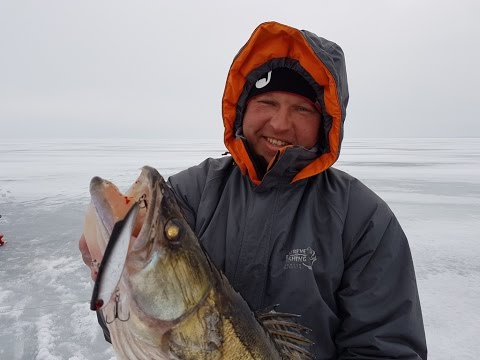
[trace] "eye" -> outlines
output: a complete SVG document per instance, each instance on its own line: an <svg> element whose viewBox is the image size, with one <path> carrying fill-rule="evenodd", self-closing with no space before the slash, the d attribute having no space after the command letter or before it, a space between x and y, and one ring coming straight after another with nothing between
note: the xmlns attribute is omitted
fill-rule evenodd
<svg viewBox="0 0 480 360"><path fill-rule="evenodd" d="M313 111L312 109L302 106L298 106L296 107L297 111L302 112L312 113Z"/></svg>
<svg viewBox="0 0 480 360"><path fill-rule="evenodd" d="M181 226L180 222L176 219L170 219L166 224L164 228L164 232L167 239L172 242L178 242L180 238L181 230Z"/></svg>
<svg viewBox="0 0 480 360"><path fill-rule="evenodd" d="M266 100L258 100L257 102L260 104L265 105L274 106L277 104L273 101L269 100L265 99Z"/></svg>

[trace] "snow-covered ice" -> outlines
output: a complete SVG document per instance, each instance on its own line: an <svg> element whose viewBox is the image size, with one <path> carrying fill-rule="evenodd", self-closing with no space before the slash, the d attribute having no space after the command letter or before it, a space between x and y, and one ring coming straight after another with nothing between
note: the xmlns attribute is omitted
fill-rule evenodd
<svg viewBox="0 0 480 360"><path fill-rule="evenodd" d="M165 177L209 157L220 157L224 150L223 144L209 140L68 140L3 140L0 160L0 229L8 243L0 249L0 359L64 359L79 360L114 359L109 343L104 341L94 313L88 309L92 286L87 268L83 265L78 248L78 240L82 230L84 211L89 199L88 187L90 179L96 175L110 179L125 189L134 181L143 165L155 166ZM431 360L476 359L480 356L480 226L480 139L347 139L343 144L342 155L335 166L359 178L386 200L399 219L409 239L415 265Z"/></svg>

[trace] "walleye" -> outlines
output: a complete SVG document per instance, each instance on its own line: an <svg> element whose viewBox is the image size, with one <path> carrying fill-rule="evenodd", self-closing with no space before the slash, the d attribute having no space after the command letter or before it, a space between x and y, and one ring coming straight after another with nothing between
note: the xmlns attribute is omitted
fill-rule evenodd
<svg viewBox="0 0 480 360"><path fill-rule="evenodd" d="M213 264L184 218L172 190L157 171L153 167L144 166L138 178L126 194L122 194L114 184L98 177L91 179L90 190L92 201L86 215L84 233L94 263L100 264L91 302L91 308L102 313L109 329L114 350L118 358L128 359L313 359L307 349L311 342L304 336L309 330L295 322L296 315L280 313L272 310L254 314L240 295L231 286L226 278Z"/></svg>

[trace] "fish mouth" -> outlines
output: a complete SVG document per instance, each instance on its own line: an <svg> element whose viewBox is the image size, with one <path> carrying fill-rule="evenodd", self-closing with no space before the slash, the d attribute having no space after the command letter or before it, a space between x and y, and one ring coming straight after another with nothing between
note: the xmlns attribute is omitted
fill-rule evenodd
<svg viewBox="0 0 480 360"><path fill-rule="evenodd" d="M148 239L146 235L150 230L155 209L154 202L161 202L167 186L165 181L156 169L144 165L139 176L129 189L123 194L116 185L109 181L97 176L93 178L90 183L90 192L93 206L97 221L105 238L109 238L116 223L125 217L127 213L135 203L139 203L140 209L132 234L131 251L137 251L145 247Z"/></svg>

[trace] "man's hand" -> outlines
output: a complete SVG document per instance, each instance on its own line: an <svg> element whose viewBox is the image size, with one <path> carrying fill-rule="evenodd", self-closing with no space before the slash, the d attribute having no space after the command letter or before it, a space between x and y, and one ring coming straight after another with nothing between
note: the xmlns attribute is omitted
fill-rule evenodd
<svg viewBox="0 0 480 360"><path fill-rule="evenodd" d="M87 244L85 236L84 237L83 233L79 241L79 249L82 255L82 258L85 264L90 268L91 272L91 277L93 281L95 281L98 273L98 267L92 259L92 257Z"/></svg>

